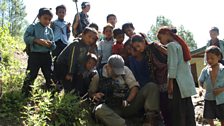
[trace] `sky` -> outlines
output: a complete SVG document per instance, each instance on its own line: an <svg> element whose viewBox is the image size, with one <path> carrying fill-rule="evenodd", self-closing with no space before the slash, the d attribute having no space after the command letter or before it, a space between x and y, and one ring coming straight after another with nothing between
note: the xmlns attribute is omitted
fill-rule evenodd
<svg viewBox="0 0 224 126"><path fill-rule="evenodd" d="M142 32L147 33L150 29L150 27L156 23L156 17L161 15L171 20L173 25L177 27L183 25L187 31L188 30L193 33L195 41L196 41L198 48L205 46L207 41L210 39L209 32L210 28L214 26L218 27L220 31L219 39L224 39L224 22L223 10L223 0L78 0L77 4L78 6L78 10L81 11L81 3L84 1L90 2L91 8L88 14L90 19L90 22L94 22L98 24L101 32L105 24L106 26L106 16L112 13L116 15L118 21L116 27L121 27L123 23L132 22L137 32ZM75 15L77 13L75 1L74 3L73 0L24 0L26 7L27 16L26 18L30 24L32 23L38 12L39 8L44 7L52 8L52 11L54 14L53 20L57 19L57 15L55 15L55 10L56 6L63 4L67 7L67 14L65 20L72 23Z"/></svg>

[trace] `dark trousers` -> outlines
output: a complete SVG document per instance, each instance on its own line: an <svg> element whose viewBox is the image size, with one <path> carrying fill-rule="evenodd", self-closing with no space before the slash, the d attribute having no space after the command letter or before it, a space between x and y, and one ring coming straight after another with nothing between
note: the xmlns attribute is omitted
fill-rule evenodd
<svg viewBox="0 0 224 126"><path fill-rule="evenodd" d="M173 98L174 99L170 100L171 113L172 121L172 126L196 126L195 117L194 109L191 97L183 98L181 98L181 96L179 88L177 83L175 79L174 81L173 86Z"/></svg>
<svg viewBox="0 0 224 126"><path fill-rule="evenodd" d="M170 113L171 113L169 106L169 104L168 93L166 92L160 92L160 106L161 114L162 114L165 126L172 126Z"/></svg>
<svg viewBox="0 0 224 126"><path fill-rule="evenodd" d="M62 51L67 45L65 44L60 40L59 40L55 42L56 44L56 49L52 51L53 60L53 64L52 77L54 81L54 83L58 83L58 80L55 74L56 74L56 73L55 69L56 65L55 66L57 58Z"/></svg>
<svg viewBox="0 0 224 126"><path fill-rule="evenodd" d="M28 72L23 84L22 91L27 96L31 90L30 84L31 85L32 85L38 74L40 67L46 81L46 86L49 87L51 82L51 67L52 61L51 57L50 52L46 53L32 52L29 54L28 61L27 72Z"/></svg>

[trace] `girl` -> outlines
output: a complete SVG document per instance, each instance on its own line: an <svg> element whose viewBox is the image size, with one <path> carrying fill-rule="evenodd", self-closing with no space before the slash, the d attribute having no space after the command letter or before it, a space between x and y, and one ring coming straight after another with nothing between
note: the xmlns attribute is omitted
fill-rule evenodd
<svg viewBox="0 0 224 126"><path fill-rule="evenodd" d="M26 44L30 49L28 60L28 64L27 71L29 71L29 72L26 77L22 88L22 91L26 97L30 94L31 89L30 85L32 85L37 76L40 67L42 71L46 81L46 87L50 88L51 78L51 67L52 61L51 57L50 52L56 48L55 42L53 41L54 39L53 31L52 30L49 26L51 20L53 16L52 12L49 9L45 8L41 8L37 16L39 20L39 22L32 24L27 28L25 33L24 36L24 40Z"/></svg>
<svg viewBox="0 0 224 126"><path fill-rule="evenodd" d="M224 126L224 78L223 80L224 74L224 66L220 63L218 62L222 60L222 53L220 49L216 46L211 46L207 48L205 52L206 54L206 60L208 64L202 71L200 76L199 78L200 86L202 86L206 88L205 100L204 111L204 118L207 119L207 120L210 125L210 126L214 126L214 122L213 119L217 118L220 120L221 124L221 126Z"/></svg>
<svg viewBox="0 0 224 126"><path fill-rule="evenodd" d="M193 105L192 103L191 96L196 94L195 85L191 72L190 65L189 61L191 58L190 52L186 42L173 32L171 28L165 27L161 27L158 32L157 37L160 41L162 44L167 46L168 62L168 93L171 99L171 110L172 122L172 126L196 126L194 111Z"/></svg>
<svg viewBox="0 0 224 126"><path fill-rule="evenodd" d="M155 82L159 88L160 92L160 107L164 121L165 125L167 126L171 126L171 120L169 115L168 102L168 97L166 85L167 83L167 51L162 45L157 42L152 43L149 45L144 38L146 38L142 35L135 35L133 36L132 37L132 43L133 51L132 56L129 57L129 62L130 68L135 76L141 87L142 87L147 84L145 83L151 82Z"/></svg>

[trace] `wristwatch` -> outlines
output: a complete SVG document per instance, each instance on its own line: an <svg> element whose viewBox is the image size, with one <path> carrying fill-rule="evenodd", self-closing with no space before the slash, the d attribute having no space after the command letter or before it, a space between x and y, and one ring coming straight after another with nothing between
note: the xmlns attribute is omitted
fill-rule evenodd
<svg viewBox="0 0 224 126"><path fill-rule="evenodd" d="M130 104L127 100L123 100L123 104L125 108L126 107L130 106Z"/></svg>

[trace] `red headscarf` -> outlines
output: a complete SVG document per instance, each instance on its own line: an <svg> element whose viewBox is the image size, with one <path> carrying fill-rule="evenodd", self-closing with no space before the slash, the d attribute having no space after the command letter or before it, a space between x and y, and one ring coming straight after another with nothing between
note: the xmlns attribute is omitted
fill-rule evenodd
<svg viewBox="0 0 224 126"><path fill-rule="evenodd" d="M188 61L191 60L191 56L189 47L188 46L184 40L179 36L174 33L173 30L167 27L165 27L161 28L158 32L158 36L160 34L164 34L169 33L174 39L175 40L181 45L183 51L184 61Z"/></svg>

